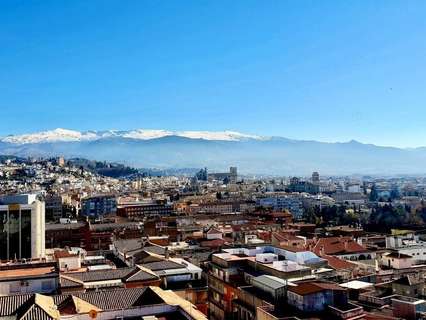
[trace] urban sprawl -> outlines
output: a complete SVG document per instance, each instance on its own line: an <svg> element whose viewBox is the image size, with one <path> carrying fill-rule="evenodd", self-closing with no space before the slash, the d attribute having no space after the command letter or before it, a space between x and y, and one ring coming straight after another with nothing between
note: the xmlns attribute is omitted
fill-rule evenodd
<svg viewBox="0 0 426 320"><path fill-rule="evenodd" d="M0 319L76 319L225 319L248 320L309 319L426 319L426 202L426 176L402 176L386 177L355 175L345 177L327 176L314 172L307 177L256 177L239 174L237 167L232 166L225 172L212 172L205 167L193 175L157 176L130 170L129 174L107 176L68 158L28 159L2 156L0 165ZM114 166L104 162L104 168Z"/></svg>

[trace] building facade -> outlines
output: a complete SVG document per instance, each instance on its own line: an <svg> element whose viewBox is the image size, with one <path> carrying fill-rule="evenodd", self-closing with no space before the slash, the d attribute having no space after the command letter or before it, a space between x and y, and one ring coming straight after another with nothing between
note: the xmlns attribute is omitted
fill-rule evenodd
<svg viewBox="0 0 426 320"><path fill-rule="evenodd" d="M31 201L36 198L28 197L6 197L1 200L0 211L0 260L23 259L39 259L45 257L45 206L44 202L37 200Z"/></svg>
<svg viewBox="0 0 426 320"><path fill-rule="evenodd" d="M276 211L281 211L286 210L290 211L295 219L301 219L303 215L303 204L301 200L295 197L285 196L272 196L258 199L256 203L258 206L267 207L271 208Z"/></svg>
<svg viewBox="0 0 426 320"><path fill-rule="evenodd" d="M143 202L138 202L128 203L122 204L117 207L117 215L129 218L141 218L146 217L167 216L173 214L173 207L171 204L165 203L161 201L155 202L154 201L149 203Z"/></svg>
<svg viewBox="0 0 426 320"><path fill-rule="evenodd" d="M115 214L117 209L117 204L115 196L111 195L101 195L99 196L95 196L82 199L81 208L81 213L83 216L99 218L109 214Z"/></svg>
<svg viewBox="0 0 426 320"><path fill-rule="evenodd" d="M59 220L62 216L62 197L58 195L53 194L49 194L48 196L47 194L44 200L45 202L45 212L46 220L49 221L59 221Z"/></svg>

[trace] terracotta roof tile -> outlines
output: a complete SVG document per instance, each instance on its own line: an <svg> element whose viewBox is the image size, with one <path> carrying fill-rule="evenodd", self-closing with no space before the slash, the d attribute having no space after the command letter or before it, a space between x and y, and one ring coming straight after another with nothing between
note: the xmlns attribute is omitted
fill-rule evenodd
<svg viewBox="0 0 426 320"><path fill-rule="evenodd" d="M357 253L369 251L367 249L359 244L350 237L331 237L329 238L320 238L316 243L313 250L317 255L327 255L340 254Z"/></svg>
<svg viewBox="0 0 426 320"><path fill-rule="evenodd" d="M301 283L296 286L289 287L288 290L295 293L299 295L307 295L319 292L326 290L332 290L345 291L347 290L341 287L340 287L336 284L332 283L320 282L304 282L306 283Z"/></svg>
<svg viewBox="0 0 426 320"><path fill-rule="evenodd" d="M358 266L355 264L342 259L332 256L327 255L323 255L322 258L326 259L330 267L336 270L346 269L351 270L355 269Z"/></svg>

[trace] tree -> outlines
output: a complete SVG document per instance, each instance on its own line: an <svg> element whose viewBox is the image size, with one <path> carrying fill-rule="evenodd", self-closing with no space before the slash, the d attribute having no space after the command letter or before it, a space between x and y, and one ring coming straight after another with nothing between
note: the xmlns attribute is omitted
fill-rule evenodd
<svg viewBox="0 0 426 320"><path fill-rule="evenodd" d="M373 184L373 187L372 185L369 197L369 201L373 202L377 201L378 197L378 194L377 189L375 184Z"/></svg>
<svg viewBox="0 0 426 320"><path fill-rule="evenodd" d="M319 218L316 214L314 208L310 207L308 207L305 211L304 209L303 218L307 223L312 223L317 224L317 222L319 219Z"/></svg>
<svg viewBox="0 0 426 320"><path fill-rule="evenodd" d="M409 222L409 216L403 206L394 207L390 204L386 204L381 207L377 206L373 209L369 220L368 229L371 231L389 232L392 228L399 228L408 222Z"/></svg>

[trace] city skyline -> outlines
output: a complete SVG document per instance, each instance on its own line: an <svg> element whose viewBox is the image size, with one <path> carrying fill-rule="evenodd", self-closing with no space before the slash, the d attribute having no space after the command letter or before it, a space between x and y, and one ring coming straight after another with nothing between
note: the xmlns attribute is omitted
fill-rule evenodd
<svg viewBox="0 0 426 320"><path fill-rule="evenodd" d="M3 26L0 34L5 44L0 52L2 70L0 81L2 127L0 136L37 132L61 127L74 130L147 129L220 131L229 130L265 136L280 136L292 139L333 142L355 140L382 146L411 147L423 146L426 136L422 120L426 115L423 105L426 46L422 40L426 27L424 19L425 3L417 0L409 3L394 2L346 3L331 1L318 3L307 1L294 3L284 2L187 2L185 6L175 3L130 2L125 5L113 2L28 2L23 6L13 0L1 4L0 16Z"/></svg>
<svg viewBox="0 0 426 320"><path fill-rule="evenodd" d="M426 1L251 0L188 0L184 1L116 0L0 0L0 251L0 319L32 320L116 319L174 320L393 319L426 319L426 131L424 127L426 92L424 88L426 69Z"/></svg>

